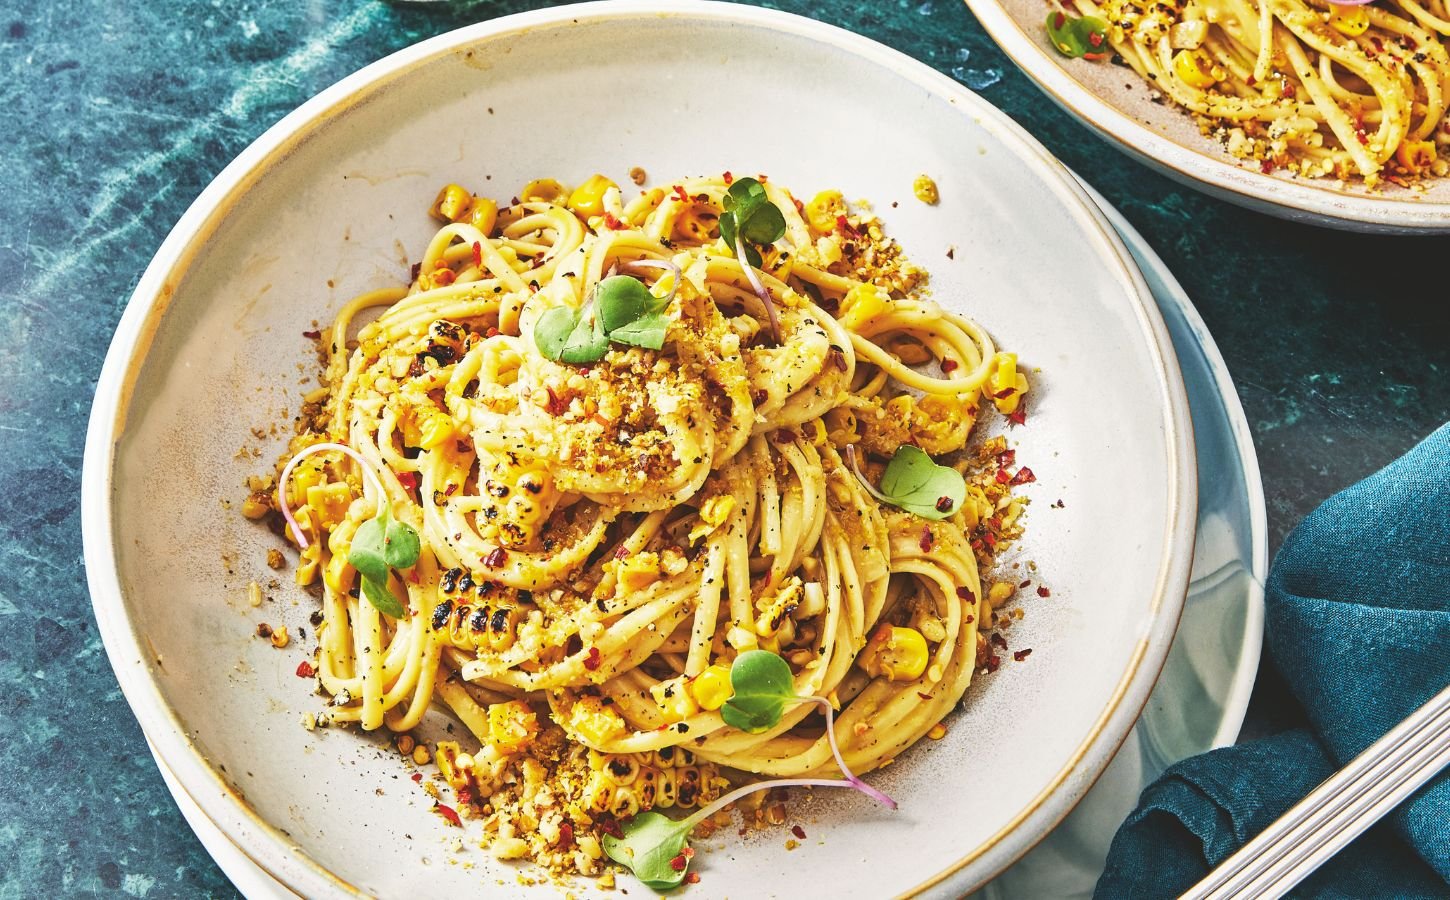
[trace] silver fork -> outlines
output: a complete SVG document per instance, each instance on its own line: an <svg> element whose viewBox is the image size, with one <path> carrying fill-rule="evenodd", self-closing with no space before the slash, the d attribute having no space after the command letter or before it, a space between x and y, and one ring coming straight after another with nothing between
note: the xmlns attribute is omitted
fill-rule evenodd
<svg viewBox="0 0 1450 900"><path fill-rule="evenodd" d="M1180 897L1180 900L1225 900L1243 898L1270 900L1281 897L1355 838L1450 764L1450 685L1440 692L1314 790Z"/></svg>

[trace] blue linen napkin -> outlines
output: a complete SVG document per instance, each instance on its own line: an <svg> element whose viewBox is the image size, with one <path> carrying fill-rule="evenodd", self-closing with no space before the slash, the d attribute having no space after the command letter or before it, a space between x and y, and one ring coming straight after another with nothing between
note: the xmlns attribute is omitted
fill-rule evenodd
<svg viewBox="0 0 1450 900"><path fill-rule="evenodd" d="M1450 427L1448 423L1387 468L1327 500L1290 535L1274 560L1266 587L1266 644L1275 664L1307 714L1310 727L1203 754L1173 766L1148 788L1115 837L1094 897L1101 899L1174 897L1194 884L1317 785L1450 683ZM1450 897L1450 774L1443 773L1301 884L1292 896L1315 898L1393 898Z"/></svg>

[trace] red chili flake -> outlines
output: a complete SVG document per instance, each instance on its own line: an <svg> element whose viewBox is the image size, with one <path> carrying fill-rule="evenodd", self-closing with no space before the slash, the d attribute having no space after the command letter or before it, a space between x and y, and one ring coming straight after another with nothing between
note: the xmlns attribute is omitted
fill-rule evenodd
<svg viewBox="0 0 1450 900"><path fill-rule="evenodd" d="M1088 34L1088 41L1091 46L1095 48L1101 47L1105 37L1100 33L1095 31Z"/></svg>
<svg viewBox="0 0 1450 900"><path fill-rule="evenodd" d="M512 196L510 203L511 206L519 206L521 202L520 198L517 196Z"/></svg>
<svg viewBox="0 0 1450 900"><path fill-rule="evenodd" d="M996 482L1000 484L1007 484L1011 482L1013 475L1005 468L999 468L995 475Z"/></svg>
<svg viewBox="0 0 1450 900"><path fill-rule="evenodd" d="M407 491L413 491L417 489L419 482L419 477L417 472L404 472L397 474L397 478L401 486Z"/></svg>
<svg viewBox="0 0 1450 900"><path fill-rule="evenodd" d="M949 512L952 508L954 504L950 497L945 495L938 498L935 504L935 508L940 512Z"/></svg>
<svg viewBox="0 0 1450 900"><path fill-rule="evenodd" d="M682 203L690 203L690 198L686 193L682 185L675 184L672 189L675 197Z"/></svg>
<svg viewBox="0 0 1450 900"><path fill-rule="evenodd" d="M1031 583L1030 579L1026 579L1019 583L1019 588L1024 588L1029 587Z"/></svg>
<svg viewBox="0 0 1450 900"><path fill-rule="evenodd" d="M728 170L723 173L723 178L724 182L728 185L732 184L734 179L732 173Z"/></svg>
<svg viewBox="0 0 1450 900"><path fill-rule="evenodd" d="M918 697L925 701L929 701L932 699L930 694L922 692L917 692Z"/></svg>
<svg viewBox="0 0 1450 900"><path fill-rule="evenodd" d="M498 336L501 332L498 328L490 326L485 330L485 337L490 338Z"/></svg>
<svg viewBox="0 0 1450 900"><path fill-rule="evenodd" d="M998 632L993 632L990 637L990 643L1003 649L1008 649L1008 645L1004 637Z"/></svg>
<svg viewBox="0 0 1450 900"><path fill-rule="evenodd" d="M845 215L837 215L836 222L837 229L843 233L846 237L851 238L859 237L859 231L852 226L848 221Z"/></svg>
<svg viewBox="0 0 1450 900"><path fill-rule="evenodd" d="M1250 86L1254 86L1256 83L1256 79L1251 73L1246 79L1246 83Z"/></svg>
<svg viewBox="0 0 1450 900"><path fill-rule="evenodd" d="M836 368L843 372L847 371L849 367L843 351L833 346L830 351L829 355Z"/></svg>
<svg viewBox="0 0 1450 900"><path fill-rule="evenodd" d="M446 268L438 268L432 274L432 278L435 285L444 286L454 283L456 276L452 269Z"/></svg>
<svg viewBox="0 0 1450 900"><path fill-rule="evenodd" d="M606 212L604 218L605 227L611 230L621 230L625 228L625 225L611 213Z"/></svg>
<svg viewBox="0 0 1450 900"><path fill-rule="evenodd" d="M1063 28L1066 22L1066 15L1062 12L1057 12L1054 18L1053 28L1059 30Z"/></svg>
<svg viewBox="0 0 1450 900"><path fill-rule="evenodd" d="M975 616L970 614L964 616L964 622L971 625L975 620Z"/></svg>
<svg viewBox="0 0 1450 900"><path fill-rule="evenodd" d="M1381 39L1377 36L1371 36L1370 40L1377 52L1384 52L1384 47Z"/></svg>
<svg viewBox="0 0 1450 900"><path fill-rule="evenodd" d="M445 496L451 496L456 490L459 485L451 483L446 486L444 493Z"/></svg>
<svg viewBox="0 0 1450 900"><path fill-rule="evenodd" d="M1015 449L1007 449L998 454L996 457L997 464L1001 467L1009 467L1015 464Z"/></svg>
<svg viewBox="0 0 1450 900"><path fill-rule="evenodd" d="M1026 417L1026 407L1025 402L1019 400L1019 404L1016 410L1008 416L1008 421L1013 425L1025 425Z"/></svg>
<svg viewBox="0 0 1450 900"><path fill-rule="evenodd" d="M1015 387L1009 387L1000 392L995 393L991 396L998 400L1006 399L1016 392Z"/></svg>
<svg viewBox="0 0 1450 900"><path fill-rule="evenodd" d="M989 674L997 671L1000 666L1001 660L1000 656L993 654L988 657L988 658L984 667Z"/></svg>
<svg viewBox="0 0 1450 900"><path fill-rule="evenodd" d="M984 541L988 547L995 548L997 540L996 536L989 531L982 536Z"/></svg>
<svg viewBox="0 0 1450 900"><path fill-rule="evenodd" d="M482 268L483 264L481 249L481 242L475 241L472 245L472 253L475 266Z"/></svg>
<svg viewBox="0 0 1450 900"><path fill-rule="evenodd" d="M461 805L472 805L474 801L474 796L472 790L467 787L464 787L457 790L455 793L457 800Z"/></svg>
<svg viewBox="0 0 1450 900"><path fill-rule="evenodd" d="M684 871L688 864L688 861L685 855L682 853L670 860L670 867L675 871Z"/></svg>
<svg viewBox="0 0 1450 900"><path fill-rule="evenodd" d="M1017 485L1034 482L1037 478L1030 468L1023 466L1011 480L1011 484Z"/></svg>
<svg viewBox="0 0 1450 900"><path fill-rule="evenodd" d="M416 281L421 271L421 262L412 264L410 271L410 281Z"/></svg>
<svg viewBox="0 0 1450 900"><path fill-rule="evenodd" d="M483 563L487 568L496 569L503 566L507 558L507 553L503 548L499 547L494 549L482 559Z"/></svg>
<svg viewBox="0 0 1450 900"><path fill-rule="evenodd" d="M959 365L955 360L949 359L944 359L941 364L942 371L948 374L957 369Z"/></svg>
<svg viewBox="0 0 1450 900"><path fill-rule="evenodd" d="M303 337L314 340L318 339L321 335L320 330L309 330L301 332Z"/></svg>
<svg viewBox="0 0 1450 900"><path fill-rule="evenodd" d="M971 590L965 586L957 587L956 593L960 600L971 603L975 603L977 598Z"/></svg>
<svg viewBox="0 0 1450 900"><path fill-rule="evenodd" d="M548 402L546 406L546 411L553 416L561 416L568 410L569 402L565 399L558 396L552 388L546 387L549 398Z"/></svg>
<svg viewBox="0 0 1450 900"><path fill-rule="evenodd" d="M1013 652L1013 657L1015 661L1020 662L1026 659L1033 651L1029 648L1020 650Z"/></svg>
<svg viewBox="0 0 1450 900"><path fill-rule="evenodd" d="M606 817L599 820L599 827L607 835L617 838L623 838L623 834L621 826L617 819L610 817Z"/></svg>
<svg viewBox="0 0 1450 900"><path fill-rule="evenodd" d="M1260 169L1263 174L1270 174L1273 170L1272 162L1268 160L1261 161Z"/></svg>
<svg viewBox="0 0 1450 900"><path fill-rule="evenodd" d="M757 175L757 179L760 183L764 184L768 182L768 176L762 173Z"/></svg>
<svg viewBox="0 0 1450 900"><path fill-rule="evenodd" d="M919 546L923 552L930 552L933 545L933 536L929 527L925 527L921 535L919 542Z"/></svg>
<svg viewBox="0 0 1450 900"><path fill-rule="evenodd" d="M684 881L689 884L696 884L700 883L701 878L699 874L700 873L693 872L686 874Z"/></svg>
<svg viewBox="0 0 1450 900"><path fill-rule="evenodd" d="M296 675L302 678L310 678L315 676L316 670L310 662L305 660L297 666Z"/></svg>
<svg viewBox="0 0 1450 900"><path fill-rule="evenodd" d="M574 835L572 825L567 822L560 824L560 830L559 838L557 843L560 848L567 849L573 846L574 842Z"/></svg>
<svg viewBox="0 0 1450 900"><path fill-rule="evenodd" d="M621 545L613 554L615 559L620 560L627 558L631 555L627 547Z"/></svg>
<svg viewBox="0 0 1450 900"><path fill-rule="evenodd" d="M1050 589L1045 586L1039 586L1037 589L1037 594L1041 597L1045 598L1051 595Z"/></svg>
<svg viewBox="0 0 1450 900"><path fill-rule="evenodd" d="M797 838L802 840L806 839L806 834L803 828L799 825L794 825L791 830L793 835Z"/></svg>
<svg viewBox="0 0 1450 900"><path fill-rule="evenodd" d="M592 671L597 670L601 662L600 650L596 647L591 647L584 661L584 665L587 670Z"/></svg>
<svg viewBox="0 0 1450 900"><path fill-rule="evenodd" d="M762 389L755 391L752 395L752 403L757 406L763 405L769 398L768 392Z"/></svg>
<svg viewBox="0 0 1450 900"><path fill-rule="evenodd" d="M422 772L416 772L411 775L411 780L416 783L420 783L423 777Z"/></svg>
<svg viewBox="0 0 1450 900"><path fill-rule="evenodd" d="M462 827L462 822L456 811L449 806L435 803L434 810L442 816L448 822L455 827Z"/></svg>
<svg viewBox="0 0 1450 900"><path fill-rule="evenodd" d="M803 217L805 216L805 209L803 203L798 198L792 197L792 200L798 213Z"/></svg>

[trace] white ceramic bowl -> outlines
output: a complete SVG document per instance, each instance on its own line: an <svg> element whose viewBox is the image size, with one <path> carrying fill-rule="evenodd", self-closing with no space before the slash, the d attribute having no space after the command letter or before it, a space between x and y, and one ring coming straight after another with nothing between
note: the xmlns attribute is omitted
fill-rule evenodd
<svg viewBox="0 0 1450 900"><path fill-rule="evenodd" d="M965 0L970 9L1002 50L1062 109L1141 162L1186 185L1223 200L1282 218L1348 230L1378 233L1450 233L1450 178L1433 181L1421 192L1388 184L1371 191L1358 182L1297 178L1281 172L1267 174L1230 156L1216 141L1202 135L1191 115L1174 107L1153 102L1149 84L1129 68L1079 59L1070 60L1053 51L1046 38L1044 20L1053 6L1045 0Z"/></svg>
<svg viewBox="0 0 1450 900"><path fill-rule="evenodd" d="M1036 474L1028 535L1018 560L1054 590L1050 601L1033 596L1011 639L1034 655L977 681L944 740L916 747L874 778L903 804L893 815L846 791L808 797L795 815L811 839L788 853L784 833L705 840L697 863L709 896L957 895L989 878L1037 841L1087 791L1135 720L1169 649L1189 574L1195 508L1194 455L1186 400L1166 329L1118 238L1061 166L997 110L926 67L862 38L798 17L726 4L594 3L511 17L454 32L405 50L342 81L278 123L223 172L180 221L141 280L120 325L97 389L83 484L86 561L98 621L121 686L158 754L210 819L263 868L305 897L517 888L514 871L477 850L448 850L449 830L380 738L343 730L303 731L298 719L321 702L293 672L311 646L310 599L263 563L276 538L237 514L246 475L267 469L285 438L253 436L252 427L290 420L313 364L303 333L360 290L401 282L433 230L424 210L441 184L453 180L506 198L527 179L551 174L565 181L642 166L657 180L709 171L762 172L805 193L831 186L877 201L891 232L932 272L935 297L978 318L1034 372L1029 423L1010 435ZM280 651L252 635L257 621L307 628L308 638ZM911 181L921 171L935 175L943 200L937 208L912 200ZM260 610L244 600L252 579L272 586Z"/></svg>

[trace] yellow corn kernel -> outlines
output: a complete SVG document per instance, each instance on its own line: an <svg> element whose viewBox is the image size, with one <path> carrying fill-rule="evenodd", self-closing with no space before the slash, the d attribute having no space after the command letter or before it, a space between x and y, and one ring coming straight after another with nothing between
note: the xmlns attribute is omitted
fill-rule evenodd
<svg viewBox="0 0 1450 900"><path fill-rule="evenodd" d="M1225 77L1225 73L1205 57L1201 51L1184 49L1175 54L1172 61L1175 74L1185 83L1194 88L1206 89Z"/></svg>
<svg viewBox="0 0 1450 900"><path fill-rule="evenodd" d="M495 201L486 197L474 197L472 207L469 217L469 221L472 225L485 235L491 235L497 220L498 207Z"/></svg>
<svg viewBox="0 0 1450 900"><path fill-rule="evenodd" d="M468 219L473 199L469 191L456 184L448 184L439 193L429 210L430 215L444 222L458 222Z"/></svg>
<svg viewBox="0 0 1450 900"><path fill-rule="evenodd" d="M885 410L891 417L903 422L909 422L912 417L912 413L915 406L915 400L911 395L901 394L888 401L885 405Z"/></svg>
<svg viewBox="0 0 1450 900"><path fill-rule="evenodd" d="M558 181L548 178L543 179L536 179L526 184L520 194L520 199L525 202L532 201L542 201L551 202L556 201L567 196L568 192Z"/></svg>
<svg viewBox="0 0 1450 900"><path fill-rule="evenodd" d="M1015 592L1015 588L1011 583L1005 582L996 582L989 588L987 598L989 602L994 608L1000 606Z"/></svg>
<svg viewBox="0 0 1450 900"><path fill-rule="evenodd" d="M689 534L689 539L692 544L700 538L713 532L728 519L735 506L735 499L729 495L716 495L706 500L701 506L699 514L700 522L692 528Z"/></svg>
<svg viewBox="0 0 1450 900"><path fill-rule="evenodd" d="M994 368L988 384L988 390L998 411L1007 416L1016 411L1022 395L1028 391L1029 385L1026 377L1017 371L1017 358L1015 353L998 352L993 358Z"/></svg>
<svg viewBox="0 0 1450 900"><path fill-rule="evenodd" d="M242 503L241 511L245 518L255 520L263 518L269 511L270 507L266 493L258 490L249 495Z"/></svg>
<svg viewBox="0 0 1450 900"><path fill-rule="evenodd" d="M849 329L858 330L865 324L886 311L890 298L873 284L863 283L851 288L843 298L840 305L841 312L839 320L843 326Z"/></svg>
<svg viewBox="0 0 1450 900"><path fill-rule="evenodd" d="M616 577L619 585L625 592L637 592L645 589L658 580L661 571L658 555L651 552L634 553L616 563Z"/></svg>
<svg viewBox="0 0 1450 900"><path fill-rule="evenodd" d="M613 181L600 174L594 174L571 193L566 204L573 212L586 218L603 215L605 211L603 201L606 190L618 187Z"/></svg>
<svg viewBox="0 0 1450 900"><path fill-rule="evenodd" d="M1436 146L1433 141L1404 141L1397 147L1396 158L1403 167L1412 174L1420 174L1429 168L1435 161L1437 157ZM1363 11L1361 6L1352 8Z"/></svg>
<svg viewBox="0 0 1450 900"><path fill-rule="evenodd" d="M883 624L875 632L857 660L863 670L874 677L884 677L893 681L911 681L917 679L925 672L928 660L927 643L921 633L911 628Z"/></svg>
<svg viewBox="0 0 1450 900"><path fill-rule="evenodd" d="M1361 6L1351 6L1331 4L1330 11L1329 24L1336 30L1350 37L1356 37L1364 33L1368 28L1370 23L1366 10Z"/></svg>
<svg viewBox="0 0 1450 900"><path fill-rule="evenodd" d="M947 735L947 729L944 724L939 722L931 727L927 733L928 737L933 740L941 740Z"/></svg>
<svg viewBox="0 0 1450 900"><path fill-rule="evenodd" d="M353 500L351 488L344 482L335 482L325 485L315 485L308 488L306 494L306 504L314 513L319 527L330 530L336 527L345 517L349 506Z"/></svg>
<svg viewBox="0 0 1450 900"><path fill-rule="evenodd" d="M275 648L284 648L290 641L286 626L279 626L272 631L270 637L270 641Z"/></svg>
<svg viewBox="0 0 1450 900"><path fill-rule="evenodd" d="M939 193L937 185L934 180L925 174L921 174L913 181L913 193L918 200L928 205L936 205L939 201Z"/></svg>
<svg viewBox="0 0 1450 900"><path fill-rule="evenodd" d="M603 705L601 698L592 696L582 696L570 708L566 727L583 738L585 743L592 746L605 744L625 730L625 724L618 714L611 709Z"/></svg>
<svg viewBox="0 0 1450 900"><path fill-rule="evenodd" d="M699 706L686 688L683 676L679 676L660 682L650 688L650 693L661 710L665 721L672 724L683 720L699 712Z"/></svg>
<svg viewBox="0 0 1450 900"><path fill-rule="evenodd" d="M436 748L436 761L440 771L447 783L456 789L467 784L467 769L459 764L466 754L460 754L460 746L457 742L447 741L439 741ZM401 740L399 746L400 751L407 752L402 750Z"/></svg>
<svg viewBox="0 0 1450 900"><path fill-rule="evenodd" d="M531 743L539 728L536 714L524 701L516 700L488 706L489 744L502 753L509 754L517 752Z"/></svg>
<svg viewBox="0 0 1450 900"><path fill-rule="evenodd" d="M835 190L828 190L818 193L806 206L806 217L812 228L823 234L829 234L835 230L837 217L846 213L846 205L842 194Z"/></svg>
<svg viewBox="0 0 1450 900"><path fill-rule="evenodd" d="M729 668L723 665L716 664L708 667L689 684L689 688L700 707L708 711L718 710L734 693L731 685Z"/></svg>
<svg viewBox="0 0 1450 900"><path fill-rule="evenodd" d="M414 418L417 422L418 440L417 446L426 450L435 449L454 436L455 431L452 418L434 407L420 407L415 410Z"/></svg>

